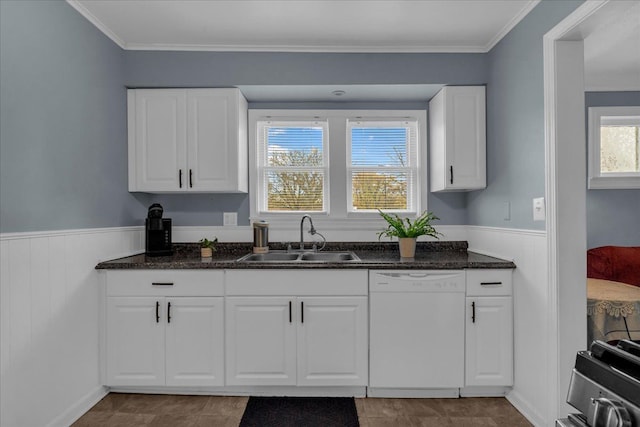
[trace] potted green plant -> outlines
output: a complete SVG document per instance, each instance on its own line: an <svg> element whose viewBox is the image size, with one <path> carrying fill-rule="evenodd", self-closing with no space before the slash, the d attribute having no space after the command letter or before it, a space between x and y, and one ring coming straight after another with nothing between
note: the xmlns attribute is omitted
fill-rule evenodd
<svg viewBox="0 0 640 427"><path fill-rule="evenodd" d="M417 237L424 235L439 238L442 234L436 231L430 223L434 220L440 220L431 212L425 211L412 221L410 218L402 218L398 215L393 213L389 214L378 210L380 214L388 223L386 229L378 233L379 240L383 236L391 238L398 237L401 258L414 258Z"/></svg>
<svg viewBox="0 0 640 427"><path fill-rule="evenodd" d="M215 236L213 240L209 240L206 238L204 238L199 241L201 249L201 257L206 258L210 258L213 256L213 252L217 250L216 246L218 242L217 236L216 238Z"/></svg>

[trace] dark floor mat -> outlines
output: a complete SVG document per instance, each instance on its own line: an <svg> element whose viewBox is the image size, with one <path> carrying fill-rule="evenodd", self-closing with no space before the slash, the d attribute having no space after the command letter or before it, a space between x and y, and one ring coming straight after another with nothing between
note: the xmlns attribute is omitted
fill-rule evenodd
<svg viewBox="0 0 640 427"><path fill-rule="evenodd" d="M250 397L239 427L359 427L358 417L354 399L350 397Z"/></svg>

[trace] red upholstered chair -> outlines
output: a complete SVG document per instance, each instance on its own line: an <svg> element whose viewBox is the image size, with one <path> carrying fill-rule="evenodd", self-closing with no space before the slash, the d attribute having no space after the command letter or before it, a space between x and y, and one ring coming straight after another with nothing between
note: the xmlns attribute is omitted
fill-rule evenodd
<svg viewBox="0 0 640 427"><path fill-rule="evenodd" d="M590 278L610 280L634 285L640 287L640 246L633 247L613 246L604 246L587 250L587 277Z"/></svg>

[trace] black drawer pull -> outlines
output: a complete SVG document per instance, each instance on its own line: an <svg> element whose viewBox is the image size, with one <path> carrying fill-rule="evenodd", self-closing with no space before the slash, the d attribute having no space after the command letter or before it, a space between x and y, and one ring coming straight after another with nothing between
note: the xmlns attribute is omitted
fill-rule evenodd
<svg viewBox="0 0 640 427"><path fill-rule="evenodd" d="M481 282L480 285L483 286L498 286L504 284L501 282Z"/></svg>
<svg viewBox="0 0 640 427"><path fill-rule="evenodd" d="M167 322L170 323L171 321L171 304L172 303L168 302L167 311Z"/></svg>
<svg viewBox="0 0 640 427"><path fill-rule="evenodd" d="M159 312L159 308L160 304L157 300L156 302L156 323L159 323L160 319Z"/></svg>
<svg viewBox="0 0 640 427"><path fill-rule="evenodd" d="M172 282L152 282L152 286L172 286L175 284Z"/></svg>
<svg viewBox="0 0 640 427"><path fill-rule="evenodd" d="M475 323L476 314L475 313L475 302L472 302L472 323Z"/></svg>
<svg viewBox="0 0 640 427"><path fill-rule="evenodd" d="M301 301L301 323L304 323L304 303L305 302Z"/></svg>
<svg viewBox="0 0 640 427"><path fill-rule="evenodd" d="M292 303L293 302L289 301L289 322L292 323Z"/></svg>
<svg viewBox="0 0 640 427"><path fill-rule="evenodd" d="M193 186L193 173L192 169L189 169L189 187L192 188Z"/></svg>
<svg viewBox="0 0 640 427"><path fill-rule="evenodd" d="M179 169L179 188L182 188L182 173L183 175L182 169Z"/></svg>

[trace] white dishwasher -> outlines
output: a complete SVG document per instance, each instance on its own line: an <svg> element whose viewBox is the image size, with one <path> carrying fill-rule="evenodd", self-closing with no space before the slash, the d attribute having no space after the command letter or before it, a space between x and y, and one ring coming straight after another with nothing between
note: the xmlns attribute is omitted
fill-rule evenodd
<svg viewBox="0 0 640 427"><path fill-rule="evenodd" d="M370 388L391 389L449 389L451 398L458 393L456 389L464 386L465 271L461 270L397 270L379 271L373 270L369 272L370 302Z"/></svg>

